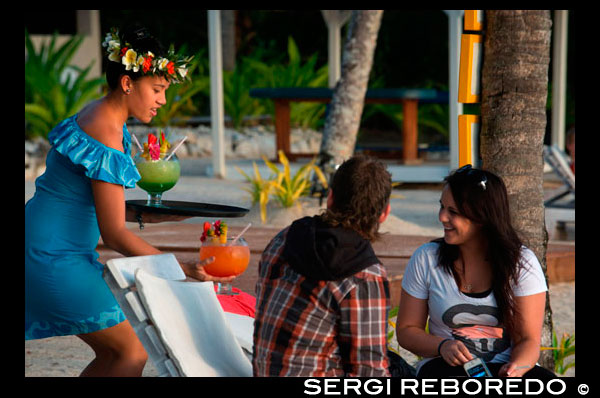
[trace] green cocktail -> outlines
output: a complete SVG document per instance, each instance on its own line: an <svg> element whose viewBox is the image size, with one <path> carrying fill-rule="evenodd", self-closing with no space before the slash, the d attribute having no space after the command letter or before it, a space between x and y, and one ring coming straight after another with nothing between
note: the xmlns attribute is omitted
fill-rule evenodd
<svg viewBox="0 0 600 398"><path fill-rule="evenodd" d="M177 182L180 176L180 162L174 154L167 160L165 154L161 153L160 159L154 160L149 160L138 153L133 159L141 178L137 183L139 187L148 193L148 205L157 206L161 206L161 201L162 193L172 188Z"/></svg>

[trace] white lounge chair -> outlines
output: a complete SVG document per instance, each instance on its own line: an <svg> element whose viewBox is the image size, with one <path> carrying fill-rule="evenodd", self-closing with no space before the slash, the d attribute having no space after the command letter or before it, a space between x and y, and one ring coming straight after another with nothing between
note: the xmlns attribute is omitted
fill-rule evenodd
<svg viewBox="0 0 600 398"><path fill-rule="evenodd" d="M251 356L252 350L253 318L224 312L216 296L212 282L194 282L187 280L173 253L149 256L130 257L108 260L104 277L155 366L160 376L252 376Z"/></svg>
<svg viewBox="0 0 600 398"><path fill-rule="evenodd" d="M546 214L546 224L547 230L551 239L561 239L566 230L566 223L575 223L575 176L569 166L567 155L555 145L551 146L544 146L544 160L560 178L565 185L551 193L544 203Z"/></svg>
<svg viewBox="0 0 600 398"><path fill-rule="evenodd" d="M571 193L575 196L575 176L568 164L566 154L556 146L552 146L544 146L544 160L550 165L553 170L561 179L564 183L564 186L562 190L545 201L544 205L547 207L566 207L570 208L574 207L574 201L565 205L558 205L556 202L560 199Z"/></svg>

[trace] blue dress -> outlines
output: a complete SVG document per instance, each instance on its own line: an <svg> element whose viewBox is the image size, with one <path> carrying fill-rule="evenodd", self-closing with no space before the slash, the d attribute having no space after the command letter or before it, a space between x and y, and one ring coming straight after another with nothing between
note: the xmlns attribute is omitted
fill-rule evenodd
<svg viewBox="0 0 600 398"><path fill-rule="evenodd" d="M121 185L133 189L140 176L130 156L131 138L125 124L123 128L123 152L107 147L84 132L77 123L77 114L60 122L47 136L52 146L47 156L45 173L35 180L36 193L25 205L25 339L37 339L55 336L83 334L93 332L116 325L126 319L110 290L102 277L103 265L97 261L99 256L95 249L100 238L91 185L93 179Z"/></svg>

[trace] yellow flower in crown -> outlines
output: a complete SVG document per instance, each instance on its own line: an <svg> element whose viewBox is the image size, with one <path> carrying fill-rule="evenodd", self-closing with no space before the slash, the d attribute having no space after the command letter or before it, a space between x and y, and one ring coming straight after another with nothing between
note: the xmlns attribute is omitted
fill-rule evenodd
<svg viewBox="0 0 600 398"><path fill-rule="evenodd" d="M167 66L169 62L169 60L165 58L160 58L158 61L158 69L162 71L166 71L167 70Z"/></svg>
<svg viewBox="0 0 600 398"><path fill-rule="evenodd" d="M124 66L125 64L125 69L128 70L134 69L134 72L137 72L138 70L136 67L138 61L138 57L136 51L132 49L130 49L124 48L125 52L125 53L122 57L121 61Z"/></svg>

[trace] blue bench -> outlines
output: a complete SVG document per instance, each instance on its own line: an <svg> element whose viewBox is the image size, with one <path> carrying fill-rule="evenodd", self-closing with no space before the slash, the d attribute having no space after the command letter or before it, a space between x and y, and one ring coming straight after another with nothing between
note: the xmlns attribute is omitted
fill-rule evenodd
<svg viewBox="0 0 600 398"><path fill-rule="evenodd" d="M365 103L402 104L404 113L403 124L403 154L402 161L406 164L418 163L418 103L448 103L448 93L432 89L404 88L375 88L366 90ZM327 88L317 88L295 87L293 88L258 88L250 89L249 95L254 98L273 99L275 107L275 117L276 149L284 152L288 159L293 160L298 157L308 156L312 157L316 154L290 153L290 102L331 102L333 95L333 89Z"/></svg>

